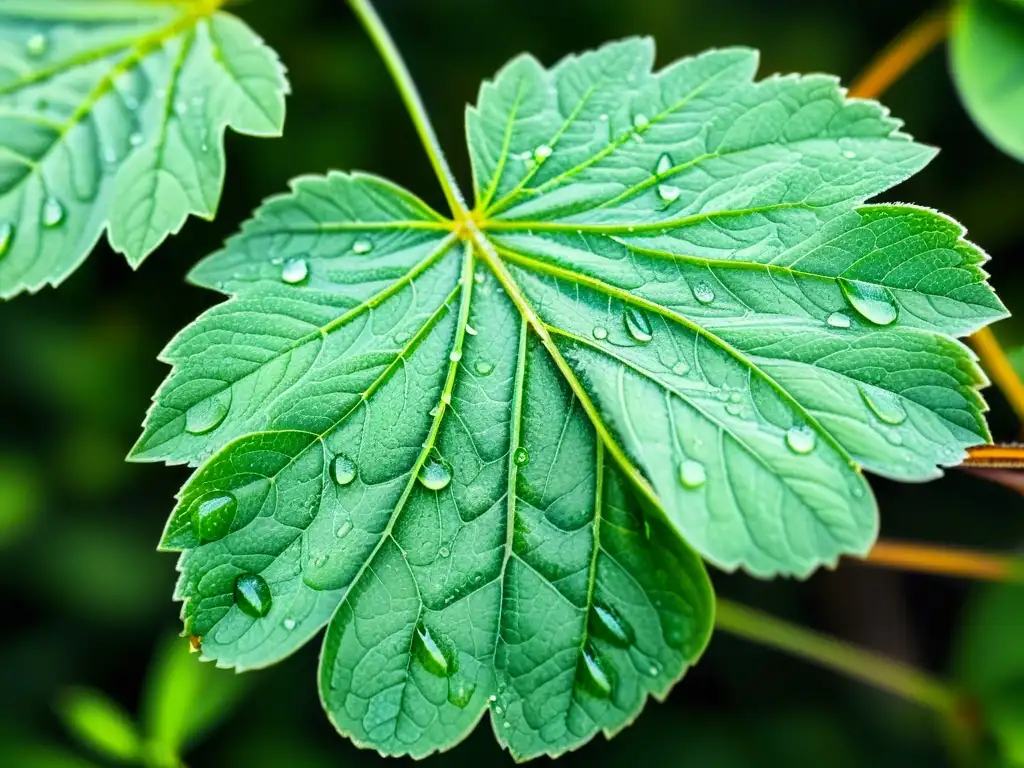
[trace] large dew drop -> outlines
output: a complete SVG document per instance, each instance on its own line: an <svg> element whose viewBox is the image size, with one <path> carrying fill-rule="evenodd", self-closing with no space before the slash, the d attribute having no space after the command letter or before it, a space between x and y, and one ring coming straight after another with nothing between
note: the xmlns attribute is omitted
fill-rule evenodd
<svg viewBox="0 0 1024 768"><path fill-rule="evenodd" d="M452 478L451 471L445 463L439 460L431 459L422 466L419 472L418 478L421 484L429 490L438 491L442 490L448 486Z"/></svg>
<svg viewBox="0 0 1024 768"><path fill-rule="evenodd" d="M633 119L633 126L638 131L643 131L648 127L650 122L647 116L642 113L637 113Z"/></svg>
<svg viewBox="0 0 1024 768"><path fill-rule="evenodd" d="M65 215L65 211L63 206L56 198L50 197L44 203L42 211L42 223L44 227L51 228L57 227L64 221Z"/></svg>
<svg viewBox="0 0 1024 768"><path fill-rule="evenodd" d="M652 327L648 318L641 310L633 307L627 307L624 314L624 324L629 335L635 340L640 343L648 343L653 337Z"/></svg>
<svg viewBox="0 0 1024 768"><path fill-rule="evenodd" d="M194 435L201 435L212 431L222 424L229 411L231 400L231 393L229 389L224 391L191 407L185 414L185 431Z"/></svg>
<svg viewBox="0 0 1024 768"><path fill-rule="evenodd" d="M219 540L228 534L237 511L238 503L236 497L229 492L221 491L211 491L197 498L190 506L190 521L194 533L201 542L210 542Z"/></svg>
<svg viewBox="0 0 1024 768"><path fill-rule="evenodd" d="M542 162L552 156L554 150L548 145L542 144L534 149L533 156L537 162Z"/></svg>
<svg viewBox="0 0 1024 768"><path fill-rule="evenodd" d="M841 312L833 312L828 317L826 321L829 326L834 328L845 329L851 327L851 320L848 315Z"/></svg>
<svg viewBox="0 0 1024 768"><path fill-rule="evenodd" d="M346 486L353 482L357 474L357 468L355 462L350 458L342 454L338 454L332 461L331 466L331 474L335 482L340 486Z"/></svg>
<svg viewBox="0 0 1024 768"><path fill-rule="evenodd" d="M27 55L33 58L39 58L46 54L49 44L47 37L41 33L37 33L32 35L27 39L25 47Z"/></svg>
<svg viewBox="0 0 1024 768"><path fill-rule="evenodd" d="M309 268L307 262L303 259L291 259L286 262L282 269L281 277L282 281L288 284L293 285L302 283L308 278L309 272Z"/></svg>
<svg viewBox="0 0 1024 768"><path fill-rule="evenodd" d="M706 471L704 465L697 461L689 459L683 459L679 465L678 474L680 483L684 488L691 489L697 488L705 484L706 480Z"/></svg>
<svg viewBox="0 0 1024 768"><path fill-rule="evenodd" d="M494 365L489 362L481 360L476 362L474 366L474 369L479 376L488 376L494 371Z"/></svg>
<svg viewBox="0 0 1024 768"><path fill-rule="evenodd" d="M788 448L795 453L803 455L808 454L815 448L816 442L816 436L813 430L807 426L795 426L788 430L785 437Z"/></svg>
<svg viewBox="0 0 1024 768"><path fill-rule="evenodd" d="M876 325L885 326L892 324L898 316L898 309L895 299L890 291L885 287L839 277L839 285L846 300L855 311L869 322Z"/></svg>
<svg viewBox="0 0 1024 768"><path fill-rule="evenodd" d="M269 613L272 603L272 595L269 587L263 577L255 574L243 574L236 579L234 590L234 599L240 610L253 618L262 618Z"/></svg>
<svg viewBox="0 0 1024 768"><path fill-rule="evenodd" d="M415 654L425 669L432 674L441 677L449 677L457 671L458 667L457 657L450 643L440 635L432 633L424 624L420 623L415 627L415 634L413 642Z"/></svg>
<svg viewBox="0 0 1024 768"><path fill-rule="evenodd" d="M0 258L6 255L10 249L14 236L14 227L10 222L6 222L0 225Z"/></svg>
<svg viewBox="0 0 1024 768"><path fill-rule="evenodd" d="M622 647L627 647L633 643L635 636L633 628L616 612L612 608L599 604L595 604L591 616L591 625L595 634L599 635L615 645Z"/></svg>
<svg viewBox="0 0 1024 768"><path fill-rule="evenodd" d="M522 467L528 464L530 460L530 455L527 449L521 446L516 448L513 454L513 462L518 467Z"/></svg>
<svg viewBox="0 0 1024 768"><path fill-rule="evenodd" d="M704 281L700 281L693 286L692 290L693 294L697 301L703 304L711 304L715 299L716 294L711 285Z"/></svg>
<svg viewBox="0 0 1024 768"><path fill-rule="evenodd" d="M447 698L448 702L459 709L463 709L470 703L476 690L476 684L462 682L458 683L450 680Z"/></svg>
<svg viewBox="0 0 1024 768"><path fill-rule="evenodd" d="M612 691L612 681L600 657L591 645L587 644L582 651L577 670L577 678L583 688L598 698L608 698Z"/></svg>
<svg viewBox="0 0 1024 768"><path fill-rule="evenodd" d="M373 249L373 243L364 239L359 240L356 240L352 246L352 252L358 255L364 255L370 253Z"/></svg>
<svg viewBox="0 0 1024 768"><path fill-rule="evenodd" d="M661 176L669 172L674 164L670 154L664 153L659 158L656 168L656 175Z"/></svg>
<svg viewBox="0 0 1024 768"><path fill-rule="evenodd" d="M871 391L864 387L858 387L862 399L873 415L886 424L895 426L903 423L907 419L907 414L896 394L881 390Z"/></svg>
<svg viewBox="0 0 1024 768"><path fill-rule="evenodd" d="M665 184L659 184L657 188L658 194L661 200L667 203L673 202L679 198L681 194L681 189L677 186Z"/></svg>
<svg viewBox="0 0 1024 768"><path fill-rule="evenodd" d="M608 331L605 327L601 326L596 326L592 331L593 337L598 340L603 340L607 339L608 335Z"/></svg>

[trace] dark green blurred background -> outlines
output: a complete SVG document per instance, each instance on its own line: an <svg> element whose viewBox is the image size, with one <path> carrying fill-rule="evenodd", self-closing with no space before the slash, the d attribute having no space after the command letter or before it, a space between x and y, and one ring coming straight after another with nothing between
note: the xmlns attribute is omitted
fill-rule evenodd
<svg viewBox="0 0 1024 768"><path fill-rule="evenodd" d="M260 140L229 136L228 181L216 223L192 221L134 274L104 244L62 288L0 304L0 592L7 629L0 636L0 766L14 743L38 743L87 756L63 731L53 703L70 684L97 687L134 712L153 650L178 625L173 556L154 551L186 469L123 464L153 392L168 371L155 357L172 335L218 298L183 282L189 267L219 246L265 196L283 191L291 177L335 169L369 169L405 185L438 207L444 202L385 70L341 0L253 0L235 9L281 54L293 85L284 139ZM762 50L762 73L826 71L850 81L895 34L931 6L927 2L767 0L379 0L378 8L408 60L459 179L469 180L462 130L464 104L475 99L478 83L523 49L547 63L618 36L654 34L661 64L715 45L746 44ZM563 761L570 764L635 765L640 760L687 766L941 766L950 764L941 727L932 713L792 659L719 634L703 659L663 704L650 703L637 722L609 744L600 738ZM991 254L993 283L1011 310L1024 308L1024 166L1001 155L974 129L957 101L942 52L934 52L883 99L914 136L943 150L929 168L888 197L941 209L966 224L974 240ZM876 571L848 563L837 573L822 573L805 582L756 583L744 577L712 574L721 592L940 673L954 673L957 641L979 588L965 583ZM330 766L384 763L337 736L319 709L315 681L318 642L296 656L251 678L247 696L231 716L188 755L189 766ZM1008 490L956 471L925 487L876 482L885 536L1011 550L1024 538L1024 499ZM428 763L455 765L510 761L496 747L484 722L464 745ZM1015 439L1017 427L1002 397L989 390L995 438ZM995 329L1004 343L1024 338L1024 324L1010 319ZM1024 615L1024 590L1012 604Z"/></svg>

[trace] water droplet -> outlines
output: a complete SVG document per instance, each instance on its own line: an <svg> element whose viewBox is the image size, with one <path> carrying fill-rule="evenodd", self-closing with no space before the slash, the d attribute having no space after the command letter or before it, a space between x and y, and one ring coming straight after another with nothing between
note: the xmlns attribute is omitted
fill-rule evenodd
<svg viewBox="0 0 1024 768"><path fill-rule="evenodd" d="M30 35L26 42L26 53L33 58L38 58L44 55L47 51L49 43L46 36L41 33Z"/></svg>
<svg viewBox="0 0 1024 768"><path fill-rule="evenodd" d="M210 542L219 540L229 533L238 505L236 497L232 493L221 491L211 491L200 496L190 505L190 520L192 529L197 538L202 542Z"/></svg>
<svg viewBox="0 0 1024 768"><path fill-rule="evenodd" d="M678 360L672 367L672 372L677 375L684 376L688 374L690 370L690 366L686 361Z"/></svg>
<svg viewBox="0 0 1024 768"><path fill-rule="evenodd" d="M867 320L876 325L884 326L892 324L898 316L898 309L892 293L885 287L839 277L839 284L844 296L852 308Z"/></svg>
<svg viewBox="0 0 1024 768"><path fill-rule="evenodd" d="M738 391L733 391L729 396L729 400L734 403L739 403L742 401L743 397L742 393Z"/></svg>
<svg viewBox="0 0 1024 768"><path fill-rule="evenodd" d="M137 147L141 146L144 142L144 135L140 132L133 132L129 137L129 142L132 147Z"/></svg>
<svg viewBox="0 0 1024 768"><path fill-rule="evenodd" d="M243 574L236 579L234 589L234 598L236 604L242 612L254 618L262 618L269 613L272 603L272 595L269 587L263 577L255 574Z"/></svg>
<svg viewBox="0 0 1024 768"><path fill-rule="evenodd" d="M327 563L329 559L329 555L326 553L321 553L316 556L312 559L312 564L314 568L321 568Z"/></svg>
<svg viewBox="0 0 1024 768"><path fill-rule="evenodd" d="M188 112L188 107L186 103L179 101L175 103L174 108L175 113L179 116L183 115Z"/></svg>
<svg viewBox="0 0 1024 768"><path fill-rule="evenodd" d="M602 113L598 118L602 121L607 121L608 117L607 113Z"/></svg>
<svg viewBox="0 0 1024 768"><path fill-rule="evenodd" d="M837 311L829 315L826 322L831 327L843 329L849 328L851 324L851 319L846 314Z"/></svg>
<svg viewBox="0 0 1024 768"><path fill-rule="evenodd" d="M421 623L416 626L414 641L414 651L422 664L427 671L440 677L449 677L457 671L458 667L457 658L450 644L439 634L433 634L425 625Z"/></svg>
<svg viewBox="0 0 1024 768"><path fill-rule="evenodd" d="M461 683L457 685L450 683L447 698L452 705L462 709L466 707L472 699L476 689L475 684L469 684Z"/></svg>
<svg viewBox="0 0 1024 768"><path fill-rule="evenodd" d="M711 285L704 281L700 281L694 285L692 291L695 298L702 304L709 304L713 302L715 298L715 293Z"/></svg>
<svg viewBox="0 0 1024 768"><path fill-rule="evenodd" d="M516 448L513 454L513 462L518 467L526 466L530 460L530 455L528 451L525 447L520 446Z"/></svg>
<svg viewBox="0 0 1024 768"><path fill-rule="evenodd" d="M594 649L588 644L583 648L577 670L577 678L581 685L593 695L600 698L608 698L612 691L612 681L601 660Z"/></svg>
<svg viewBox="0 0 1024 768"><path fill-rule="evenodd" d="M301 283L307 279L309 274L309 268L307 262L303 259L291 259L285 262L281 272L281 278L283 282L293 285Z"/></svg>
<svg viewBox="0 0 1024 768"><path fill-rule="evenodd" d="M449 557L451 553L449 548L445 546L439 547L438 553L440 557L445 558Z"/></svg>
<svg viewBox="0 0 1024 768"><path fill-rule="evenodd" d="M657 676L659 673L659 668L655 665L651 665L648 670L649 675L653 677Z"/></svg>
<svg viewBox="0 0 1024 768"><path fill-rule="evenodd" d="M855 152L848 150L842 152L843 158L849 159L853 159L857 156Z"/></svg>
<svg viewBox="0 0 1024 768"><path fill-rule="evenodd" d="M282 623L284 629L288 631L292 631L296 626L296 621L290 617L285 619Z"/></svg>
<svg viewBox="0 0 1024 768"><path fill-rule="evenodd" d="M681 194L681 189L677 186L665 184L660 184L657 189L659 197L665 202L669 203L673 202L679 198Z"/></svg>
<svg viewBox="0 0 1024 768"><path fill-rule="evenodd" d="M486 376L493 372L495 366L489 362L480 360L473 366L476 373L482 376Z"/></svg>
<svg viewBox="0 0 1024 768"><path fill-rule="evenodd" d="M53 197L48 197L44 203L42 214L42 222L45 227L52 228L58 226L63 222L65 215L65 211L61 203Z"/></svg>
<svg viewBox="0 0 1024 768"><path fill-rule="evenodd" d="M704 465L697 461L689 459L685 459L680 462L678 470L679 482L684 488L693 489L702 486L706 481L706 471Z"/></svg>
<svg viewBox="0 0 1024 768"><path fill-rule="evenodd" d="M534 149L533 156L537 162L542 162L552 156L554 150L548 145L542 144Z"/></svg>
<svg viewBox="0 0 1024 768"><path fill-rule="evenodd" d="M628 332L633 339L640 343L646 343L652 340L653 334L650 322L647 316L639 309L632 307L627 307L624 314L624 323Z"/></svg>
<svg viewBox="0 0 1024 768"><path fill-rule="evenodd" d="M656 170L656 175L660 176L666 174L674 165L672 158L668 153L664 153L660 157L657 163Z"/></svg>
<svg viewBox="0 0 1024 768"><path fill-rule="evenodd" d="M602 326L596 326L592 332L593 337L598 340L603 340L608 338L608 332L606 328Z"/></svg>
<svg viewBox="0 0 1024 768"><path fill-rule="evenodd" d="M642 113L637 113L633 119L633 125L636 130L641 131L645 130L649 125L649 119Z"/></svg>
<svg viewBox="0 0 1024 768"><path fill-rule="evenodd" d="M409 332L402 331L398 331L393 335L393 339L396 344L404 344L409 340L410 336Z"/></svg>
<svg viewBox="0 0 1024 768"><path fill-rule="evenodd" d="M595 633L603 637L615 645L622 647L626 647L633 643L635 636L633 628L612 608L599 604L595 604L591 616L591 624Z"/></svg>
<svg viewBox="0 0 1024 768"><path fill-rule="evenodd" d="M895 426L903 423L907 419L907 414L897 395L883 390L871 391L864 387L858 387L862 399L871 412L883 423Z"/></svg>
<svg viewBox="0 0 1024 768"><path fill-rule="evenodd" d="M743 413L743 406L735 403L731 403L726 406L726 412L731 415L738 416Z"/></svg>
<svg viewBox="0 0 1024 768"><path fill-rule="evenodd" d="M901 432L894 430L886 430L885 436L889 443L896 446L902 445L904 441Z"/></svg>
<svg viewBox="0 0 1024 768"><path fill-rule="evenodd" d="M478 332L470 325L467 323L465 327L466 333L471 336L477 336Z"/></svg>
<svg viewBox="0 0 1024 768"><path fill-rule="evenodd" d="M504 721L503 726L503 728L507 729L511 728L511 723L508 721Z"/></svg>
<svg viewBox="0 0 1024 768"><path fill-rule="evenodd" d="M341 539L347 536L353 529L353 525L351 520L346 520L337 530L335 534L338 539Z"/></svg>
<svg viewBox="0 0 1024 768"><path fill-rule="evenodd" d="M13 241L14 235L14 227L10 222L6 222L0 225L0 258L7 254Z"/></svg>
<svg viewBox="0 0 1024 768"><path fill-rule="evenodd" d="M449 360L452 362L459 362L462 358L462 352L457 349L452 350L449 356Z"/></svg>
<svg viewBox="0 0 1024 768"><path fill-rule="evenodd" d="M497 696L493 694L488 697L488 700L492 703L496 702L497 698Z"/></svg>
<svg viewBox="0 0 1024 768"><path fill-rule="evenodd" d="M795 453L803 455L808 454L815 448L816 442L816 436L813 430L807 426L795 426L788 430L785 437L787 446Z"/></svg>
<svg viewBox="0 0 1024 768"><path fill-rule="evenodd" d="M474 274L474 282L478 284L483 284L486 277L486 273L482 270L477 270Z"/></svg>
<svg viewBox="0 0 1024 768"><path fill-rule="evenodd" d="M200 435L208 433L220 426L229 412L231 400L231 390L227 389L192 406L185 414L185 431L194 435Z"/></svg>
<svg viewBox="0 0 1024 768"><path fill-rule="evenodd" d="M370 253L373 249L373 244L370 240L361 239L355 241L352 246L352 252L358 255L364 255Z"/></svg>
<svg viewBox="0 0 1024 768"><path fill-rule="evenodd" d="M354 461L344 454L337 454L331 463L331 474L335 482L340 486L346 486L353 482L357 474L357 467Z"/></svg>
<svg viewBox="0 0 1024 768"><path fill-rule="evenodd" d="M438 491L442 490L448 486L451 480L451 470L441 461L431 459L422 466L419 472L418 479L424 487L430 490Z"/></svg>

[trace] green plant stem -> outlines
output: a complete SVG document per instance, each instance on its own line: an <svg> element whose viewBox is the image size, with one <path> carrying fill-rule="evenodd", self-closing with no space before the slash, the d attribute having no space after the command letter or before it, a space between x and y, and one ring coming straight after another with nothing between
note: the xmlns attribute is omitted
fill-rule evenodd
<svg viewBox="0 0 1024 768"><path fill-rule="evenodd" d="M404 61L382 21L369 0L347 0L367 32L382 58L398 89L431 162L452 213L457 220L463 218L467 211L466 203L448 164L422 101Z"/></svg>
<svg viewBox="0 0 1024 768"><path fill-rule="evenodd" d="M717 602L716 627L737 636L795 656L887 691L951 717L957 714L962 700L960 695L949 685L904 663L886 658L820 633L795 625L765 613L719 598Z"/></svg>

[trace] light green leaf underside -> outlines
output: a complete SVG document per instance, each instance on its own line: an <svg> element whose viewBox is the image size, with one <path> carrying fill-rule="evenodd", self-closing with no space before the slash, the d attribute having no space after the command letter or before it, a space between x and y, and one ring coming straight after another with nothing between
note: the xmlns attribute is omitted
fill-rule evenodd
<svg viewBox="0 0 1024 768"><path fill-rule="evenodd" d="M1024 161L1024 5L1003 0L961 0L955 13L951 32L950 61L952 71L962 102L976 124L998 148L1019 160Z"/></svg>
<svg viewBox="0 0 1024 768"><path fill-rule="evenodd" d="M210 13L202 3L166 3L137 0L13 0L0 4L0 298L60 283L80 264L107 230L111 245L136 266L192 214L212 219L218 204L224 181L223 135L226 128L262 137L281 134L287 85L278 57L241 21L223 12Z"/></svg>
<svg viewBox="0 0 1024 768"><path fill-rule="evenodd" d="M753 78L756 56L748 50L714 51L651 74L651 42L627 39L545 70L531 58L518 58L485 86L467 121L478 205L470 220L447 221L404 190L370 175L299 178L289 194L269 201L223 250L198 265L191 279L231 296L177 336L161 357L175 368L157 395L134 457L198 466L168 524L163 546L183 552L178 590L188 631L202 636L205 656L237 669L273 664L329 625L321 665L321 696L339 731L387 754L423 755L455 744L489 707L497 739L520 757L559 753L629 723L648 694L661 695L699 655L711 626L711 596L697 553L722 568L801 576L874 543L878 513L861 468L901 480L929 480L987 437L976 359L956 339L1005 314L980 268L985 259L955 222L923 208L863 202L910 175L931 157L873 102L845 101L833 78ZM239 577L266 615L233 595Z"/></svg>

